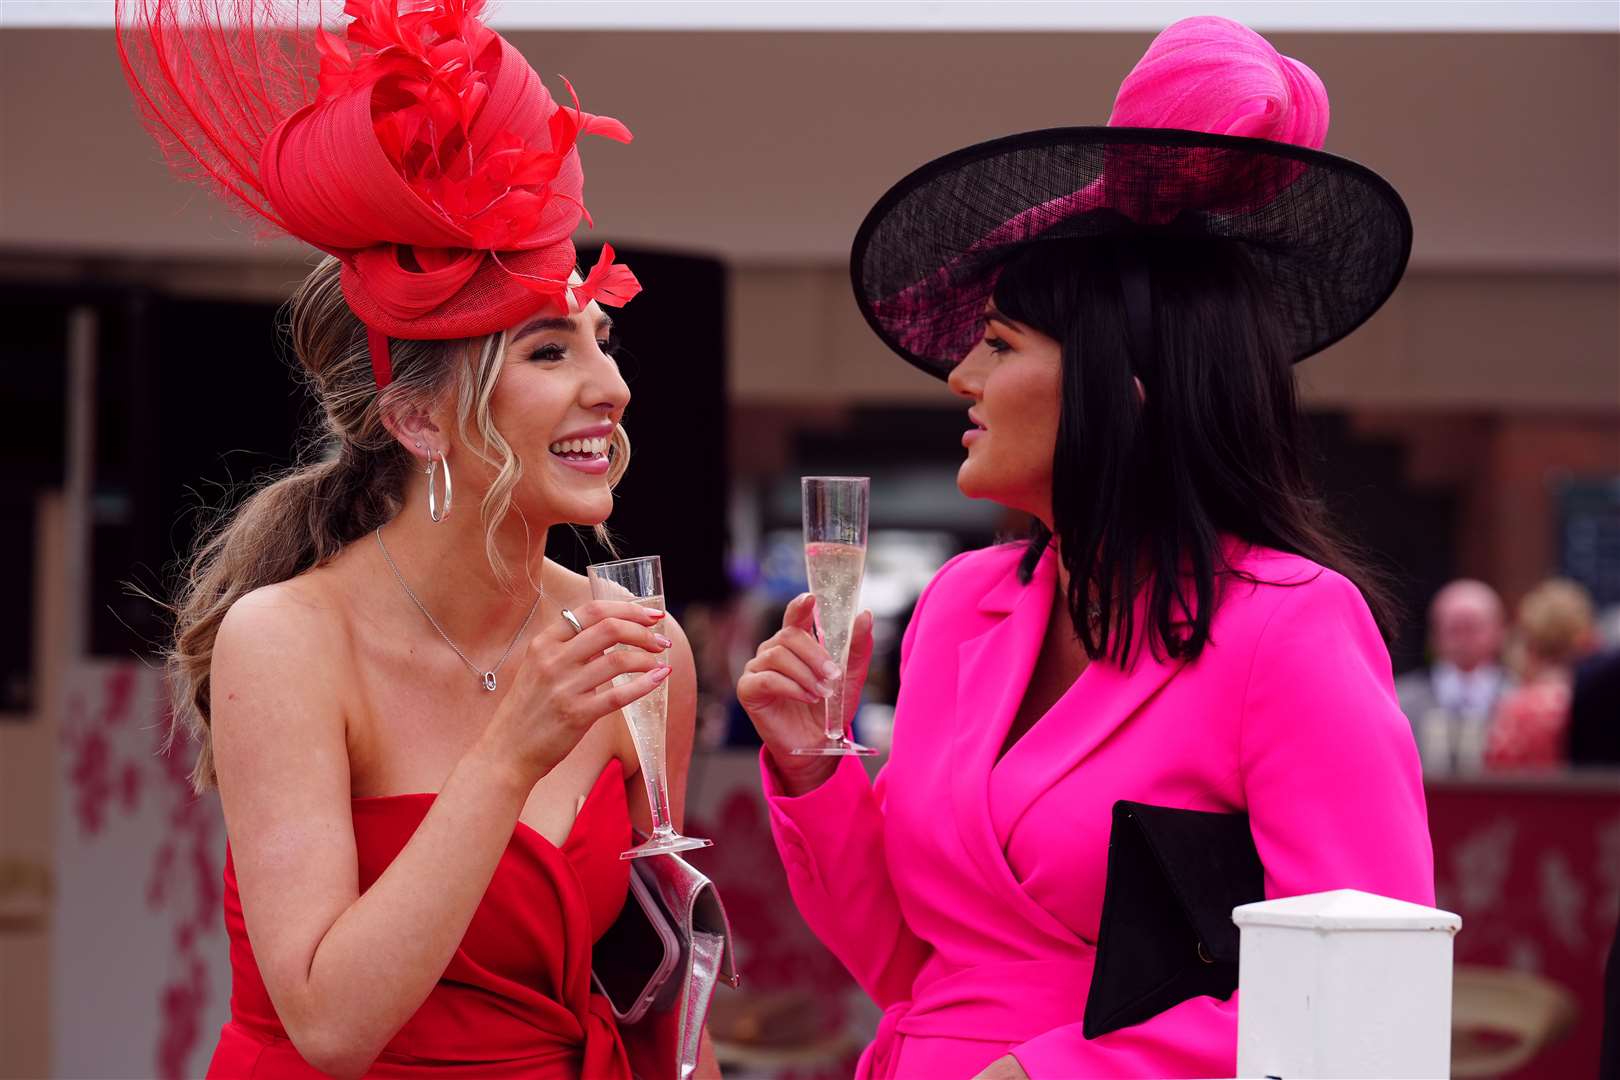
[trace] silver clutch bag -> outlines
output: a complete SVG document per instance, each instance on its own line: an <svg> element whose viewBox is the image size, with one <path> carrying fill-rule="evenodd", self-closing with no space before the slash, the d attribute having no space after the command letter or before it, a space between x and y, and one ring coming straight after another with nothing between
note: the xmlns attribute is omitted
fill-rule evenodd
<svg viewBox="0 0 1620 1080"><path fill-rule="evenodd" d="M686 1079L695 1074L703 1026L715 987L722 978L734 988L739 985L730 928L718 891L709 879L675 854L660 854L631 861L630 895L620 916L596 944L593 954L592 982L607 999L618 1022L634 1075L641 1080Z"/></svg>

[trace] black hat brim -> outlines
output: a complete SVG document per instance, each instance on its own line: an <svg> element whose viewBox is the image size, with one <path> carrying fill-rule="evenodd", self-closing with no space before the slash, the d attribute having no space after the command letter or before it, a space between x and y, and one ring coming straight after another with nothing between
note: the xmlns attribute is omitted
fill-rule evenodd
<svg viewBox="0 0 1620 1080"><path fill-rule="evenodd" d="M1325 349L1366 321L1391 295L1405 270L1412 243L1411 217L1394 187L1366 167L1331 154L1267 140L1158 128L1069 127L1027 132L967 147L927 163L897 183L877 201L855 235L850 272L860 311L885 344L920 369L942 379L976 342L998 269L1014 252L1034 242L1147 233L1220 238L1243 245L1265 285L1295 362Z"/></svg>

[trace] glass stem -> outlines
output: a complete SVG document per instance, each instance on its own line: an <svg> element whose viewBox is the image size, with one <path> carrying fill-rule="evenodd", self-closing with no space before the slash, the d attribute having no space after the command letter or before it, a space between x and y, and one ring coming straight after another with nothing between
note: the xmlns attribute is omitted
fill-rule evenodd
<svg viewBox="0 0 1620 1080"><path fill-rule="evenodd" d="M643 772L655 834L665 834L673 831L670 819L668 799L667 780L663 763L659 761L653 769L643 768Z"/></svg>
<svg viewBox="0 0 1620 1080"><path fill-rule="evenodd" d="M833 691L825 701L824 730L829 741L840 741L844 738L843 714L843 679L841 675L835 683Z"/></svg>

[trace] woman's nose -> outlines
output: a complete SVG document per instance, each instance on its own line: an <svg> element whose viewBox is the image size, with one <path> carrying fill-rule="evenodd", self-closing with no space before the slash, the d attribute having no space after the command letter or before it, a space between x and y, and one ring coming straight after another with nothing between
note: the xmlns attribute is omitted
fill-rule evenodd
<svg viewBox="0 0 1620 1080"><path fill-rule="evenodd" d="M977 354L982 350L975 348L951 369L947 377L947 385L957 395L970 398L979 398L982 387L982 371Z"/></svg>
<svg viewBox="0 0 1620 1080"><path fill-rule="evenodd" d="M622 410L629 402L631 393L614 359L602 352L596 374L585 386L586 407L594 409L604 409L614 412Z"/></svg>

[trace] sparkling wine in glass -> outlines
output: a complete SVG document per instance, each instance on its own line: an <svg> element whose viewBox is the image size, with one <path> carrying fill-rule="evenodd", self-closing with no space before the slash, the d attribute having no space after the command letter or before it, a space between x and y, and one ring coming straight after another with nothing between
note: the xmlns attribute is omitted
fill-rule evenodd
<svg viewBox="0 0 1620 1080"><path fill-rule="evenodd" d="M634 743L648 796L654 828L648 840L621 854L621 860L712 846L711 840L684 836L675 831L671 821L667 784L666 743L668 684L667 678L650 692L624 707L622 711ZM593 599L629 601L666 611L660 559L655 556L589 565L587 569ZM640 672L615 676L616 685L639 677ZM663 634L663 619L650 628L655 633ZM629 645L616 645L615 649L629 649ZM667 663L667 651L659 657Z"/></svg>
<svg viewBox="0 0 1620 1080"><path fill-rule="evenodd" d="M809 587L815 599L815 622L824 647L841 672L825 705L823 744L793 749L795 755L875 755L877 751L854 742L846 734L845 677L853 625L857 613L865 561L868 525L869 479L865 477L804 477L801 481L806 565Z"/></svg>

